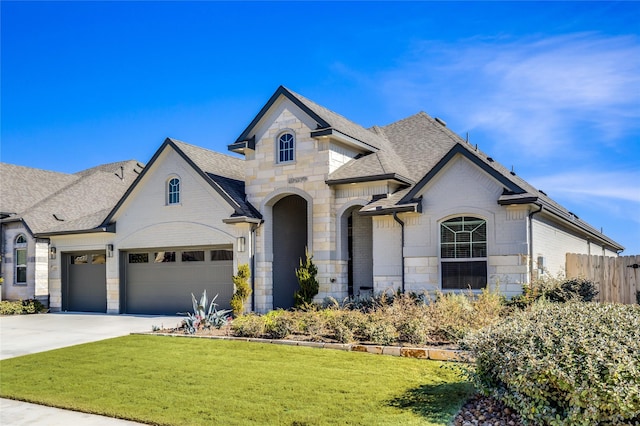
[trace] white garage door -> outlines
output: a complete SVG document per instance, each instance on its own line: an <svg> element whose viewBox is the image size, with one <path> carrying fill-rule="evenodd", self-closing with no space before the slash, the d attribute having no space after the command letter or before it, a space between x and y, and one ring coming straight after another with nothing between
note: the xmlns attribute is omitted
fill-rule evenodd
<svg viewBox="0 0 640 426"><path fill-rule="evenodd" d="M228 309L233 291L233 254L232 245L222 247L192 248L145 249L126 252L122 258L126 270L123 296L121 301L124 305L123 312L133 314L152 314L171 315L182 312L193 311L191 295L193 293L198 301L206 288L209 301L217 294L218 309Z"/></svg>

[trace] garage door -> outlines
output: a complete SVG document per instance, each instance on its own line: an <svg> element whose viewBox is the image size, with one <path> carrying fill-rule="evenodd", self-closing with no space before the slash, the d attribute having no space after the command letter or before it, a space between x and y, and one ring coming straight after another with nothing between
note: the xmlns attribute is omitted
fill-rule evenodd
<svg viewBox="0 0 640 426"><path fill-rule="evenodd" d="M93 253L72 253L64 255L65 272L63 291L63 310L85 312L106 312L107 301L106 280L106 271L105 252L97 252Z"/></svg>
<svg viewBox="0 0 640 426"><path fill-rule="evenodd" d="M233 273L233 253L232 246L225 247L191 248L177 248L150 250L138 250L124 253L123 260L126 270L123 297L124 312L134 314L151 314L174 315L180 312L192 311L191 293L199 300L205 288L210 301L217 294L218 309L228 309L233 291L232 277Z"/></svg>

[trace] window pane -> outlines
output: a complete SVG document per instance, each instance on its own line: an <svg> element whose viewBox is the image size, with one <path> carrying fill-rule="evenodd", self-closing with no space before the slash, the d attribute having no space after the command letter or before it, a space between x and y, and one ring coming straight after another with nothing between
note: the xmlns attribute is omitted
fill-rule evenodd
<svg viewBox="0 0 640 426"><path fill-rule="evenodd" d="M154 253L154 263L160 263L175 262L175 252L171 251L173 252L158 252Z"/></svg>
<svg viewBox="0 0 640 426"><path fill-rule="evenodd" d="M199 261L204 261L204 251L184 251L186 252L182 252L182 261L184 262Z"/></svg>
<svg viewBox="0 0 640 426"><path fill-rule="evenodd" d="M26 266L17 266L16 269L16 283L26 283L27 280L26 275Z"/></svg>
<svg viewBox="0 0 640 426"><path fill-rule="evenodd" d="M177 178L173 178L169 181L168 190L168 204L176 204L180 203L180 180Z"/></svg>
<svg viewBox="0 0 640 426"><path fill-rule="evenodd" d="M16 250L16 264L19 265L26 265L27 261L27 250L25 249L20 249Z"/></svg>
<svg viewBox="0 0 640 426"><path fill-rule="evenodd" d="M476 258L481 257L487 257L486 248L486 243L482 242L483 243L474 243L472 246L472 257Z"/></svg>
<svg viewBox="0 0 640 426"><path fill-rule="evenodd" d="M441 223L441 259L451 258L466 259L477 257L486 257L487 253L486 242L486 222L482 219L471 217L457 217Z"/></svg>
<svg viewBox="0 0 640 426"><path fill-rule="evenodd" d="M281 135L279 139L278 148L278 162L284 162L293 161L294 145L294 139L293 135L289 133L284 133L286 134Z"/></svg>
<svg viewBox="0 0 640 426"><path fill-rule="evenodd" d="M471 256L471 244L467 243L461 243L456 245L456 251L455 258L470 258Z"/></svg>
<svg viewBox="0 0 640 426"><path fill-rule="evenodd" d="M456 235L456 242L470 242L471 240L471 233L469 232L464 231L462 232L458 232Z"/></svg>
<svg viewBox="0 0 640 426"><path fill-rule="evenodd" d="M148 253L129 253L128 258L129 256L129 263L148 263L149 259L148 260L149 256Z"/></svg>
<svg viewBox="0 0 640 426"><path fill-rule="evenodd" d="M442 243L449 242L455 242L455 233L448 227L443 225L441 233L442 231L441 241Z"/></svg>
<svg viewBox="0 0 640 426"><path fill-rule="evenodd" d="M92 258L91 263L94 264L105 264L106 262L105 254L91 254Z"/></svg>
<svg viewBox="0 0 640 426"><path fill-rule="evenodd" d="M233 260L233 251L231 250L211 250L211 261Z"/></svg>
<svg viewBox="0 0 640 426"><path fill-rule="evenodd" d="M88 262L88 255L84 254L85 255L72 255L71 258L71 264L87 264Z"/></svg>
<svg viewBox="0 0 640 426"><path fill-rule="evenodd" d="M26 244L27 242L26 238L25 236L21 234L16 239L15 243L18 244Z"/></svg>
<svg viewBox="0 0 640 426"><path fill-rule="evenodd" d="M471 262L442 262L442 289L481 289L486 287L487 281L487 267L485 261L475 261Z"/></svg>
<svg viewBox="0 0 640 426"><path fill-rule="evenodd" d="M441 246L441 257L444 258L455 258L455 244L452 243L448 244L443 243Z"/></svg>

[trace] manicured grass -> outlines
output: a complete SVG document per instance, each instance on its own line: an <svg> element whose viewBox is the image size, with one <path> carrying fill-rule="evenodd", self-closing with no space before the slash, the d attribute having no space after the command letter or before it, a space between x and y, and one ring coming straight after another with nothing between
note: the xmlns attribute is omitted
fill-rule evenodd
<svg viewBox="0 0 640 426"><path fill-rule="evenodd" d="M253 424L308 425L344 424L349 425L447 425L473 389L460 379L454 370L438 362L322 349L242 342L155 336L127 336L119 338L0 361L0 396L160 425L242 425Z"/></svg>

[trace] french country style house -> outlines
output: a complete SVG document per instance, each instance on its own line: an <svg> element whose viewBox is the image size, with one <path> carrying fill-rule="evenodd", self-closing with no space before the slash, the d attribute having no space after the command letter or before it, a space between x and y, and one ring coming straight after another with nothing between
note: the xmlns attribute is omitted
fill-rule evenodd
<svg viewBox="0 0 640 426"><path fill-rule="evenodd" d="M205 289L223 307L228 307L234 289L231 279L239 264L250 264L253 293L246 309L260 312L291 307L297 284L295 269L308 250L318 268L319 300L388 291L478 291L489 286L509 297L521 293L523 284L541 274L563 271L566 252L615 256L624 248L586 223L496 161L449 130L444 122L422 112L385 126L366 129L344 117L280 86L242 133L227 148L236 155L226 155L167 138L146 165L133 161L104 165L72 175L1 164L2 297L10 299L36 297L48 303L52 310L145 314L172 314L190 309L191 293L198 295Z"/></svg>

